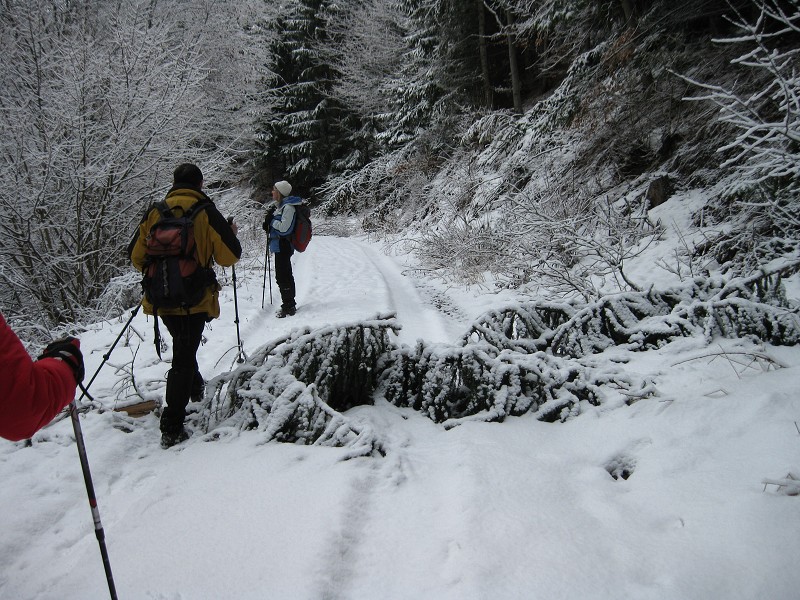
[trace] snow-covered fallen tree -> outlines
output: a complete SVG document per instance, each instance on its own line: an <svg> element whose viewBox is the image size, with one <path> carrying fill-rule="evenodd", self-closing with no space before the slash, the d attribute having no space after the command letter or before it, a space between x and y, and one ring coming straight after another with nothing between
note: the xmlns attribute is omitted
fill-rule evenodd
<svg viewBox="0 0 800 600"><path fill-rule="evenodd" d="M353 455L368 454L380 449L369 428L344 417L341 412L358 405L371 404L382 362L390 349L389 332L400 327L391 315L379 315L373 320L327 327L313 331L307 329L297 330L260 348L241 367L208 381L206 397L201 410L197 413L195 426L217 437L244 430L258 430L265 442L273 440L287 442L348 447L353 450Z"/></svg>
<svg viewBox="0 0 800 600"><path fill-rule="evenodd" d="M763 269L748 278L737 278L726 282L700 277L685 286L662 291L629 292L606 296L595 302L563 304L548 302L521 303L488 313L474 323L463 342L483 341L495 347L517 351L548 350L556 355L577 358L600 352L610 347L624 345L629 350L643 350L657 348L678 337L703 336L709 340L714 336L731 338L749 336L777 345L792 345L800 342L800 320L797 307L789 306L782 297L781 279L800 270L800 260L769 269Z"/></svg>
<svg viewBox="0 0 800 600"><path fill-rule="evenodd" d="M620 293L584 304L543 302L521 303L489 312L477 320L459 344L430 344L420 341L415 348L395 344L390 335L401 327L393 315L380 315L362 322L299 330L263 346L243 365L210 381L206 399L195 423L213 438L245 430L259 431L264 440L349 447L356 456L380 451L380 444L368 426L344 414L349 408L373 403L377 392L398 406L414 408L448 429L467 420L502 421L507 417L531 414L543 421L562 421L580 414L587 406L620 405L658 394L652 379L628 371L618 362L594 360L593 356L613 346L634 352L657 348L681 337L695 337L710 343L714 337L751 337L774 345L800 344L800 308L785 301L781 292L781 278L800 269L800 262L760 271L757 275L727 281L699 278L684 286L668 290Z"/></svg>
<svg viewBox="0 0 800 600"><path fill-rule="evenodd" d="M471 343L461 347L419 344L413 351L406 346L395 351L393 365L386 378L386 398L395 404L415 408L448 428L467 420L502 421L505 417L532 413L542 421L564 420L581 412L580 404L600 405L612 395L627 399L646 397L654 392L652 383L642 380L636 380L617 369L597 369L541 351L532 353L498 349L488 343Z"/></svg>

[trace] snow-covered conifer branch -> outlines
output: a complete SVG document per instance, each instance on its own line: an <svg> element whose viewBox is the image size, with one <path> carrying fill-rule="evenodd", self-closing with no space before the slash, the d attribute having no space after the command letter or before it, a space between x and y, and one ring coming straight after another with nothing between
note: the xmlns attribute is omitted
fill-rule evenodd
<svg viewBox="0 0 800 600"><path fill-rule="evenodd" d="M636 381L622 373L599 372L576 361L541 352L528 353L509 350L500 351L483 341L459 347L421 344L413 350L405 346L394 353L393 367L385 375L385 391L387 399L400 406L408 406L449 427L471 420L502 421L507 417L531 413L541 420L548 421L564 420L580 413L582 403L598 406L614 394L638 397L652 394L652 386L643 381Z"/></svg>
<svg viewBox="0 0 800 600"><path fill-rule="evenodd" d="M800 342L800 320L797 307L786 305L781 289L781 275L796 271L798 265L786 265L752 277L735 279L726 283L699 278L687 285L662 291L632 292L606 296L594 302L565 306L544 302L526 303L497 312L489 313L475 323L469 335L495 344L501 348L546 350L558 355L578 358L602 351L613 346L623 345L632 351L656 348L678 337L719 335L726 337L755 336L770 343L791 345ZM553 323L553 328L542 328L545 323Z"/></svg>
<svg viewBox="0 0 800 600"><path fill-rule="evenodd" d="M368 453L379 447L366 425L351 422L340 413L356 405L371 403L383 361L390 350L389 333L400 328L393 315L377 315L374 319L350 324L333 325L315 330L299 329L256 350L246 363L233 371L209 380L207 394L198 416L198 425L208 432L258 430L265 442L273 440L348 447Z"/></svg>
<svg viewBox="0 0 800 600"><path fill-rule="evenodd" d="M730 281L698 278L677 288L609 295L588 303L531 302L512 305L485 314L474 322L459 344L429 344L421 341L413 348L392 343L389 334L400 326L391 314L360 322L328 326L315 330L301 329L268 344L252 354L248 363L209 382L210 393L198 418L201 425L215 436L228 431L257 430L264 439L350 447L354 453L381 450L369 427L342 414L354 406L370 404L377 389L392 403L417 410L448 428L470 420L498 421L528 413L543 421L564 420L582 413L588 406L629 403L658 393L653 382L608 365L601 367L590 357L615 346L635 351L658 348L679 337L696 337L710 342L716 336L736 338L749 335L774 345L800 344L800 319L797 308L788 304L780 290L780 276L798 269L796 263L761 272L761 279L753 277Z"/></svg>
<svg viewBox="0 0 800 600"><path fill-rule="evenodd" d="M572 317L576 311L572 305L563 303L537 302L535 303L519 303L485 313L473 323L469 331L463 339L465 344L469 342L485 341L499 350L506 349L532 352L545 349L550 343L547 335Z"/></svg>

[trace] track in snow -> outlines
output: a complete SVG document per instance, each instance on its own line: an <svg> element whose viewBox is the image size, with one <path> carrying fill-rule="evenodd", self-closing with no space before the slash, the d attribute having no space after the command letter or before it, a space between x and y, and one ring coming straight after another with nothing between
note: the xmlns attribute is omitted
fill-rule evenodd
<svg viewBox="0 0 800 600"><path fill-rule="evenodd" d="M402 327L398 341L412 345L420 338L433 343L452 341L464 332L470 320L459 308L453 308L448 314L440 310L429 297L431 293L416 286L414 279L403 274L403 267L392 258L380 252L377 246L351 238L338 238L318 236L304 253L294 253L293 269L296 282L298 311L294 317L279 320L273 315L280 305L280 297L276 284L272 283L273 304L269 305L269 289L265 295L265 308L261 310L261 297L263 282L263 264L241 274L237 270L241 335L247 352L251 351L266 342L280 336L297 327L308 326L312 328L340 322L350 322L372 318L379 313L394 312ZM226 288L221 296L223 315L212 327L230 327L234 321L232 289Z"/></svg>

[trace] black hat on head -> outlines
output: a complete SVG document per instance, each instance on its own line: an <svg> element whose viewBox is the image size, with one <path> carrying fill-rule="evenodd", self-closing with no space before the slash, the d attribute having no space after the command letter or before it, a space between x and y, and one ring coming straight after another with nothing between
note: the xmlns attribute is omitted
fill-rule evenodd
<svg viewBox="0 0 800 600"><path fill-rule="evenodd" d="M178 166L174 172L174 186L182 185L199 190L202 186L203 180L203 175L199 167L191 163L185 163Z"/></svg>

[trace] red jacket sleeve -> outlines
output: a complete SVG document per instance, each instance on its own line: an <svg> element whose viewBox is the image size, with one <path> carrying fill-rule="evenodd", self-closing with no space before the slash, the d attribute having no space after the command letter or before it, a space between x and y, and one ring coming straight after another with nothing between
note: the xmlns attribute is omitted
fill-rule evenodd
<svg viewBox="0 0 800 600"><path fill-rule="evenodd" d="M4 317L0 313L0 437L15 441L29 438L42 427L47 424L68 404L74 399L76 383L71 367L59 359L49 358L34 362L17 336L6 323Z"/></svg>

